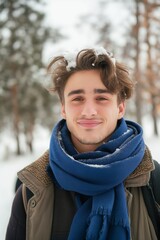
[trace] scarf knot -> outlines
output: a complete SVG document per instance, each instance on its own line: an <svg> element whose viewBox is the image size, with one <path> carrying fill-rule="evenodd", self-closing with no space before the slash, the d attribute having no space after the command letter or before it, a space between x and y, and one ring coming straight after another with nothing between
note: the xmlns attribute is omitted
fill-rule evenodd
<svg viewBox="0 0 160 240"><path fill-rule="evenodd" d="M73 191L81 195L88 196L87 200L79 205L71 226L69 236L69 240L82 240L84 239L89 240L115 240L119 239L128 240L130 239L130 231L128 215L126 202L125 191L123 183L126 178L132 173L142 160L145 150L145 146L142 135L143 134L141 126L136 123L122 119L121 118L115 131L107 142L103 144L93 152L77 153L71 141L70 134L67 128L65 120L61 120L55 127L53 130L50 143L49 162L49 166L53 173L55 180L59 185L59 186L68 191Z"/></svg>

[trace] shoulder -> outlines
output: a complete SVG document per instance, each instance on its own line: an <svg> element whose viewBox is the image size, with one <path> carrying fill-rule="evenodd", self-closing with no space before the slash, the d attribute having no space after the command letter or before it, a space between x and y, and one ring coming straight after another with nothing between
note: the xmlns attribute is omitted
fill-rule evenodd
<svg viewBox="0 0 160 240"><path fill-rule="evenodd" d="M46 152L31 164L22 169L22 170L18 172L18 176L22 183L25 183L26 186L32 186L34 191L34 185L35 187L38 186L45 187L49 185L52 181L52 180L49 175L47 171L47 167L49 163L49 151L47 150Z"/></svg>
<svg viewBox="0 0 160 240"><path fill-rule="evenodd" d="M160 182L160 166L159 161L158 163L155 159L154 161L153 159L154 165L155 166L153 171L151 173L151 180L150 178L151 182L152 183L156 184L158 181L159 180Z"/></svg>
<svg viewBox="0 0 160 240"><path fill-rule="evenodd" d="M160 180L160 165L155 159L154 161L155 169L151 172L150 183L150 185L152 188L156 201L160 204L160 190L159 186Z"/></svg>
<svg viewBox="0 0 160 240"><path fill-rule="evenodd" d="M155 167L155 172L156 174L160 174L160 163L158 161L154 160L153 159Z"/></svg>

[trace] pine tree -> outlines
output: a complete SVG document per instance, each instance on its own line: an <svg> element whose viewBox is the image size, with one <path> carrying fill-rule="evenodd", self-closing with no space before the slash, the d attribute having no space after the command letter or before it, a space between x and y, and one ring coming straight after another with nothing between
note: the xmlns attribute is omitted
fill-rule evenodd
<svg viewBox="0 0 160 240"><path fill-rule="evenodd" d="M32 150L32 140L34 125L37 117L40 113L41 109L39 102L43 102L46 96L43 92L41 85L42 78L44 77L44 73L43 52L46 42L52 39L52 43L57 41L63 37L58 30L49 28L44 25L45 15L42 9L44 3L40 0L10 0L0 3L0 45L1 49L0 54L0 105L0 111L1 115L0 124L1 127L7 124L13 123L12 124L17 145L17 154L21 154L20 139L20 134L23 130L26 133L28 145L30 146L30 150ZM47 102L46 109L50 106L51 102Z"/></svg>

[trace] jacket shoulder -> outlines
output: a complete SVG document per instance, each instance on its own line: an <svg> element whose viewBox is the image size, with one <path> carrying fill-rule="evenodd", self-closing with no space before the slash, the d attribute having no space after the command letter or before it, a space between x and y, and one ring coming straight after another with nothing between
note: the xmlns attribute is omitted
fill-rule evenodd
<svg viewBox="0 0 160 240"><path fill-rule="evenodd" d="M160 205L160 192L159 188L160 178L160 165L155 159L154 161L155 169L151 172L150 183L151 186L153 191L156 202Z"/></svg>
<svg viewBox="0 0 160 240"><path fill-rule="evenodd" d="M49 151L47 150L44 154L32 163L24 168L20 171L18 172L18 176L21 181L25 183L29 183L27 185L34 179L35 181L35 179L41 184L44 186L46 186L52 182L51 178L50 177L47 172L47 167L49 163Z"/></svg>

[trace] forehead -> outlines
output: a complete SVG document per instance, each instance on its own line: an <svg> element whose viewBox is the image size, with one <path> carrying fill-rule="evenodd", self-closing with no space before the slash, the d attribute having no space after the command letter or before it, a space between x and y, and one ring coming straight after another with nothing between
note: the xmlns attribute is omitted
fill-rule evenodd
<svg viewBox="0 0 160 240"><path fill-rule="evenodd" d="M95 70L82 70L84 71L79 71L71 75L68 79L64 89L64 94L77 89L77 90L80 89L82 90L82 88L84 92L95 92L95 89L106 89L106 88L101 79L99 71Z"/></svg>

